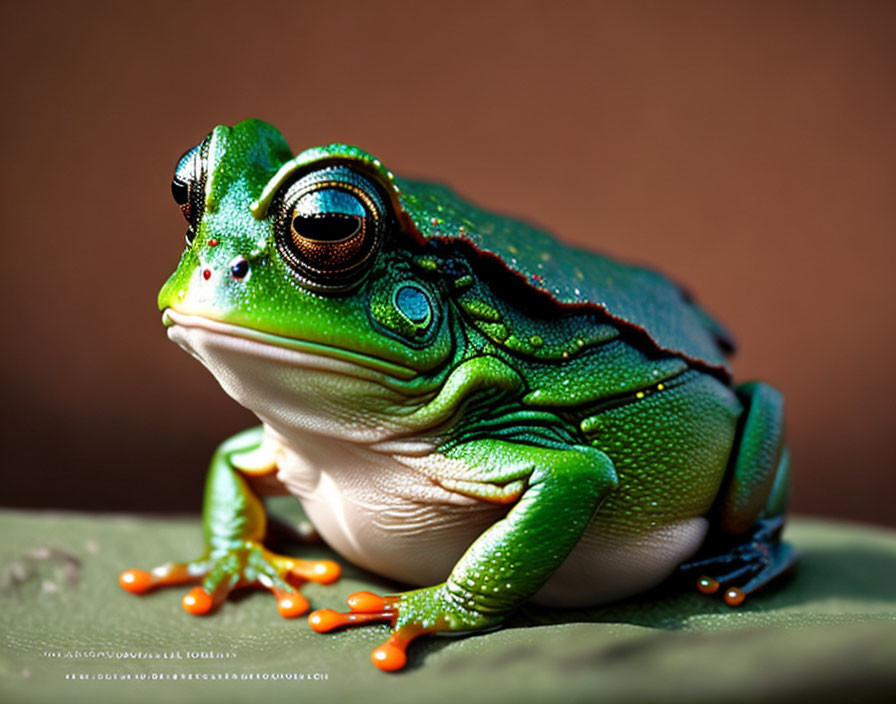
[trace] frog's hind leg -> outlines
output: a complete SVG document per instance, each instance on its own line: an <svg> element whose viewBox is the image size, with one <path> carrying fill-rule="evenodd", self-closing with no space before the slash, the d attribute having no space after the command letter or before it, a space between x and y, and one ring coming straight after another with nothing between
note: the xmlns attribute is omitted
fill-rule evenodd
<svg viewBox="0 0 896 704"><path fill-rule="evenodd" d="M796 563L797 555L793 548L779 538L784 524L789 487L789 453L784 442L783 421L783 398L777 390L763 383L755 382L739 386L736 392L746 407L733 454L734 460L712 516L715 529L696 558L680 566L679 571L685 575L697 577L697 589L709 595L723 589L724 600L731 606L738 606L751 594L787 571Z"/></svg>
<svg viewBox="0 0 896 704"><path fill-rule="evenodd" d="M728 547L715 541L709 551L703 550L697 558L680 566L679 571L688 576L697 575L697 588L701 593L710 594L723 590L724 601L730 606L738 606L743 603L747 596L758 590L789 570L797 562L797 554L791 545L780 540L780 533L784 523L783 515L768 519L759 519L748 536L740 536L741 542L728 542Z"/></svg>

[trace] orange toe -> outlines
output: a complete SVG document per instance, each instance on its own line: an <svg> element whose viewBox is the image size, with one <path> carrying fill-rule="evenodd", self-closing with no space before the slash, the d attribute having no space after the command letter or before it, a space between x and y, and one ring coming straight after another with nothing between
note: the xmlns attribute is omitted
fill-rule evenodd
<svg viewBox="0 0 896 704"><path fill-rule="evenodd" d="M697 582L697 590L704 594L713 594L718 590L720 586L718 581L710 577L701 577Z"/></svg>
<svg viewBox="0 0 896 704"><path fill-rule="evenodd" d="M151 573L143 570L131 569L121 573L119 577L119 583L122 588L132 593L138 594L143 593L150 589L154 583L154 579Z"/></svg>
<svg viewBox="0 0 896 704"><path fill-rule="evenodd" d="M347 624L343 614L330 609L320 609L313 612L309 615L309 623L312 629L320 633L326 632Z"/></svg>
<svg viewBox="0 0 896 704"><path fill-rule="evenodd" d="M185 610L194 615L201 615L209 612L214 606L212 596L202 589L202 587L197 586L190 591L182 600L182 605Z"/></svg>
<svg viewBox="0 0 896 704"><path fill-rule="evenodd" d="M727 605L732 606L739 606L744 602L746 595L742 590L736 587L727 588L723 598Z"/></svg>
<svg viewBox="0 0 896 704"><path fill-rule="evenodd" d="M310 606L309 602L302 595L297 592L291 592L276 590L274 593L277 598L278 604L278 610L281 616L285 618L294 618L303 614L307 611Z"/></svg>
<svg viewBox="0 0 896 704"><path fill-rule="evenodd" d="M360 613L371 613L385 611L389 605L388 599L377 595L368 591L361 591L354 593L347 597L347 604L352 611Z"/></svg>
<svg viewBox="0 0 896 704"><path fill-rule="evenodd" d="M371 657L373 664L381 670L386 671L395 671L404 667L407 661L407 656L403 648L393 644L391 642L387 642L377 648L372 652Z"/></svg>

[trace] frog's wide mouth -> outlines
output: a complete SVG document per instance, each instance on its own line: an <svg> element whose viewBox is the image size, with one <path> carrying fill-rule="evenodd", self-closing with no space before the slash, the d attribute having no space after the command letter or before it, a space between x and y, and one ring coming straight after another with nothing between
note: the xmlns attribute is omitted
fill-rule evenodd
<svg viewBox="0 0 896 704"><path fill-rule="evenodd" d="M282 351L292 351L300 355L306 355L310 358L329 358L346 364L345 370L354 368L357 376L370 376L362 371L368 370L382 374L392 379L409 380L419 375L416 370L396 363L333 346L305 340L288 337L215 320L201 315L181 313L170 308L163 309L162 322L166 327L181 326L185 328L198 328L208 332L270 346Z"/></svg>

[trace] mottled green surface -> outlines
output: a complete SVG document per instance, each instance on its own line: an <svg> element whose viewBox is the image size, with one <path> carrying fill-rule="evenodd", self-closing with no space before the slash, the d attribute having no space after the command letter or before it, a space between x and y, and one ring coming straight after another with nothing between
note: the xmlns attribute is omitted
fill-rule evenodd
<svg viewBox="0 0 896 704"><path fill-rule="evenodd" d="M380 673L370 664L369 653L385 636L385 627L360 628L328 635L315 635L303 619L288 622L278 616L272 596L255 591L230 601L209 618L190 617L178 606L183 589L166 590L141 598L126 593L117 586L116 574L126 567L151 565L172 557L190 558L201 546L199 520L88 516L6 512L0 515L2 582L0 611L3 645L0 655L0 702L84 701L313 701L317 702L504 701L698 702L886 700L896 692L896 533L852 525L794 519L786 534L804 557L794 577L737 611L687 591L672 591L602 609L568 612L526 607L506 629L466 639L431 638L413 645L408 669L396 675ZM341 605L346 595L358 589L389 590L393 586L348 566L343 579L334 586L308 585L304 591L315 607ZM151 680L152 676L222 676L322 673L326 680L244 681ZM83 565L78 583L67 584L60 560L27 560L29 550L57 547L77 556ZM191 658L190 653L224 653L224 658ZM17 564L31 577L14 585ZM131 676L132 680L96 680L99 675ZM320 545L303 554L330 556ZM92 679L66 680L68 674Z"/></svg>

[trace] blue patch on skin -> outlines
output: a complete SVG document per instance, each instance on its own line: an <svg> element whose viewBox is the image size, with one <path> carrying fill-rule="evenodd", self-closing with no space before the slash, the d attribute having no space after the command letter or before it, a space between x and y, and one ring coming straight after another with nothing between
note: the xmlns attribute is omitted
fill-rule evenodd
<svg viewBox="0 0 896 704"><path fill-rule="evenodd" d="M399 311L412 322L419 325L426 324L430 318L432 314L431 306L427 297L423 291L417 287L412 285L407 285L400 288L395 295L395 304Z"/></svg>

